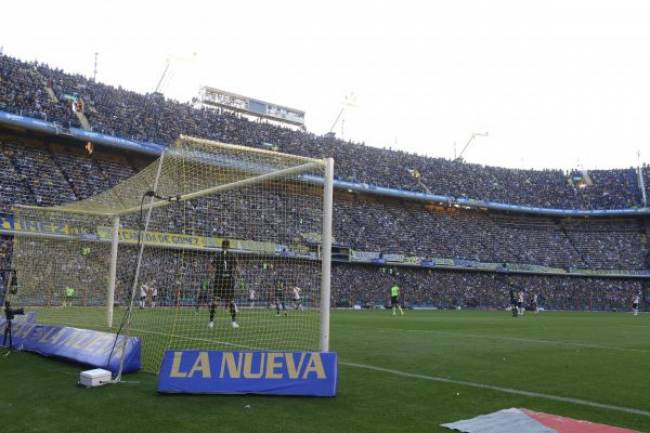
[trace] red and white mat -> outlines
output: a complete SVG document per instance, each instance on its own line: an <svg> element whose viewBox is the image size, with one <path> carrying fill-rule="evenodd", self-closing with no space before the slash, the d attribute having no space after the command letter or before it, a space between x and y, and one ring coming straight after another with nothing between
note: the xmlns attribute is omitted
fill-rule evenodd
<svg viewBox="0 0 650 433"><path fill-rule="evenodd" d="M457 431L467 433L640 433L636 431L578 420L524 409L511 408L465 420L445 424L441 426Z"/></svg>

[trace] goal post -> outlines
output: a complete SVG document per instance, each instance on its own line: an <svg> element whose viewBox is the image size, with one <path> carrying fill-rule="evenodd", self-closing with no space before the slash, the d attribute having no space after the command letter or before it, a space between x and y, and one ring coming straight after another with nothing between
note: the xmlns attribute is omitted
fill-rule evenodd
<svg viewBox="0 0 650 433"><path fill-rule="evenodd" d="M107 292L106 312L107 314L107 327L112 329L113 323L113 318L115 299L116 276L117 270L117 263L119 239L120 216L114 216L111 235L111 242L110 261L108 281Z"/></svg>
<svg viewBox="0 0 650 433"><path fill-rule="evenodd" d="M321 276L321 307L320 330L320 352L329 352L330 309L331 291L331 261L332 239L333 217L333 188L334 160L330 158L325 159L324 180L323 203L323 216L322 239L320 251L322 271Z"/></svg>
<svg viewBox="0 0 650 433"><path fill-rule="evenodd" d="M181 136L167 151L135 175L95 197L54 207L16 206L14 210L16 233L13 262L20 286L11 302L36 313L37 322L115 332L121 327L125 335L141 337L143 370L157 373L164 349L328 351L333 199L333 159L317 159ZM232 294L224 294L215 275L215 261L226 239L230 244L229 252L235 262Z"/></svg>

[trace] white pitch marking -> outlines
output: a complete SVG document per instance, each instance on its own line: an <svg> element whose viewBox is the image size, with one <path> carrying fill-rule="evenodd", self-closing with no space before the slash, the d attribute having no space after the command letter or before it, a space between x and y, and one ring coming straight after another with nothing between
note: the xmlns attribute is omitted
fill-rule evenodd
<svg viewBox="0 0 650 433"><path fill-rule="evenodd" d="M185 340L206 342L216 344L220 344L228 346L239 347L250 349L254 349L265 350L254 347L242 344L232 343L218 340L214 340L202 338L184 336L175 334L165 333L139 329L135 329L131 328L130 331L145 333L156 335L176 338Z"/></svg>
<svg viewBox="0 0 650 433"><path fill-rule="evenodd" d="M569 403L614 411L627 413L646 417L650 417L650 411L632 408L618 406L595 402L569 397L565 397L510 388L484 384L473 382L412 373L364 364L339 361L341 365L391 374L399 376L438 382L491 390L499 392L543 399L554 401Z"/></svg>

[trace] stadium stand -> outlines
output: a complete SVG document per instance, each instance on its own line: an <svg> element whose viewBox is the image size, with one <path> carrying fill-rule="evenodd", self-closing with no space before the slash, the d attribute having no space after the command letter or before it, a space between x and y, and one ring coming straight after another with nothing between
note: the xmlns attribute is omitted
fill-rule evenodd
<svg viewBox="0 0 650 433"><path fill-rule="evenodd" d="M433 307L442 309L459 307L482 308L495 308L504 307L509 303L509 289L524 290L530 294L538 294L541 305L548 309L571 310L600 310L605 311L629 309L631 300L643 287L642 282L620 279L612 280L550 276L501 275L497 274L426 270L406 268L378 268L370 266L342 266L333 267L332 284L337 295L336 302L338 306L348 306L354 304L370 306L375 305L383 305L387 303L387 291L380 292L375 287L389 287L395 281L400 282L407 290L404 298L407 304Z"/></svg>
<svg viewBox="0 0 650 433"><path fill-rule="evenodd" d="M434 194L446 195L533 206L578 209L609 209L641 206L641 196L634 169L590 171L591 181L578 187L572 179L572 173L565 173L560 170L526 170L491 167L371 147L249 120L223 112L208 111L166 99L158 94L143 95L95 82L79 75L71 75L42 64L25 62L6 56L0 56L0 110L56 121L64 125L78 125L77 117L73 115L71 107L79 101L94 131L145 142L171 144L181 133L225 142L254 146L269 142L285 152L314 157L335 155L337 160L337 176L342 179L421 192L420 181ZM417 170L421 175L418 182L408 170ZM48 97L47 88L52 88L57 98Z"/></svg>
<svg viewBox="0 0 650 433"><path fill-rule="evenodd" d="M338 178L419 192L421 187L408 170L418 170L422 181L433 193L526 205L578 209L620 209L641 206L642 197L634 169L589 171L589 185L575 185L576 172L564 173L558 170L518 170L483 166L375 148L252 121L231 114L197 109L154 95L144 95L105 85L40 64L0 56L0 110L78 126L78 117L72 114L72 107L82 110L94 131L146 142L169 144L181 133L250 146L273 143L286 152L314 157L335 156ZM338 245L362 251L499 263L514 263L572 269L642 271L650 269L648 241L650 225L643 217L582 219L510 214L419 203L399 199L336 191L334 236ZM641 280L537 275L505 275L494 272L445 271L403 267L339 264L333 267L333 304L342 305L383 303L387 289L397 277L405 288L406 303L448 308L457 306L480 307L504 307L511 287L521 288L540 294L547 308L604 310L625 308L634 294L646 287ZM14 204L54 205L95 195L126 179L153 159L100 148L90 155L78 146L7 134L0 137L0 212L8 213ZM246 223L247 218L275 219L275 212L286 212L293 218L311 218L295 209L279 209L280 197L271 195L257 205L257 211L236 220L220 222L222 227L203 227L201 234L209 236L228 233L254 240L258 234L249 229L265 225ZM0 237L0 265L11 263L11 236ZM157 229L174 231L173 210L168 226ZM167 284L175 278L172 270L160 284ZM645 166L645 177L650 176L650 167ZM201 205L192 211L200 216ZM174 269L161 263L160 269ZM128 270L128 260L120 269Z"/></svg>

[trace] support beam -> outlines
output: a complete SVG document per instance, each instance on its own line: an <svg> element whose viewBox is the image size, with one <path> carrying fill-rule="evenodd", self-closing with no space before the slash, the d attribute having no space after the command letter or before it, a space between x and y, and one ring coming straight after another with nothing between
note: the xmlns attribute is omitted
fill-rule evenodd
<svg viewBox="0 0 650 433"><path fill-rule="evenodd" d="M648 205L647 198L645 183L642 166L639 164L637 171L638 182L639 188L641 192L642 203L645 208Z"/></svg>
<svg viewBox="0 0 650 433"><path fill-rule="evenodd" d="M275 157L283 156L293 160L298 160L304 163L312 162L321 165L322 165L324 160L313 158L263 149L247 146L223 143L195 137L183 135L180 136L175 143L172 149L177 147L184 141L188 141L214 147L216 145L221 148L244 153L249 153Z"/></svg>
<svg viewBox="0 0 650 433"><path fill-rule="evenodd" d="M111 250L109 274L107 294L107 324L108 328L112 328L113 324L113 317L115 298L116 275L119 237L119 230L120 220L119 216L113 217L113 223L111 243Z"/></svg>
<svg viewBox="0 0 650 433"><path fill-rule="evenodd" d="M152 210L151 205L154 197L150 198L149 208L144 222L144 226L138 236L142 236L140 243L135 272L132 282L130 300L128 305L125 319L123 324L127 331L131 325L132 312L140 274L140 270L142 262L143 253L145 244L144 237L148 233L148 229ZM113 381L116 382L120 382L121 380L124 364L124 355L126 351L127 338L123 338L121 349L118 353L121 355L119 369L117 374ZM164 151L158 161L158 165L155 178L152 187L153 192L157 190L163 164L165 157Z"/></svg>
<svg viewBox="0 0 650 433"><path fill-rule="evenodd" d="M333 207L333 192L334 160L328 157L325 161L325 167L323 205L323 221L321 247L321 288L320 311L320 352L329 352L330 318L331 269L332 231Z"/></svg>
<svg viewBox="0 0 650 433"><path fill-rule="evenodd" d="M88 210L70 209L66 209L64 205L52 207L42 207L30 205L17 204L13 206L13 209L34 210L41 212L59 213L63 213L83 215L97 216L104 217L113 217L115 214L103 212L99 212Z"/></svg>
<svg viewBox="0 0 650 433"><path fill-rule="evenodd" d="M322 161L317 162L312 162L293 167L264 174L221 185L219 185L179 196L176 200L172 201L162 200L151 201L150 203L143 206L143 210L148 210L168 206L172 203L185 201L194 199L217 193L240 188L276 179L303 173L313 169L322 167ZM117 212L115 215L120 216L131 214L140 211L140 207L138 206Z"/></svg>

